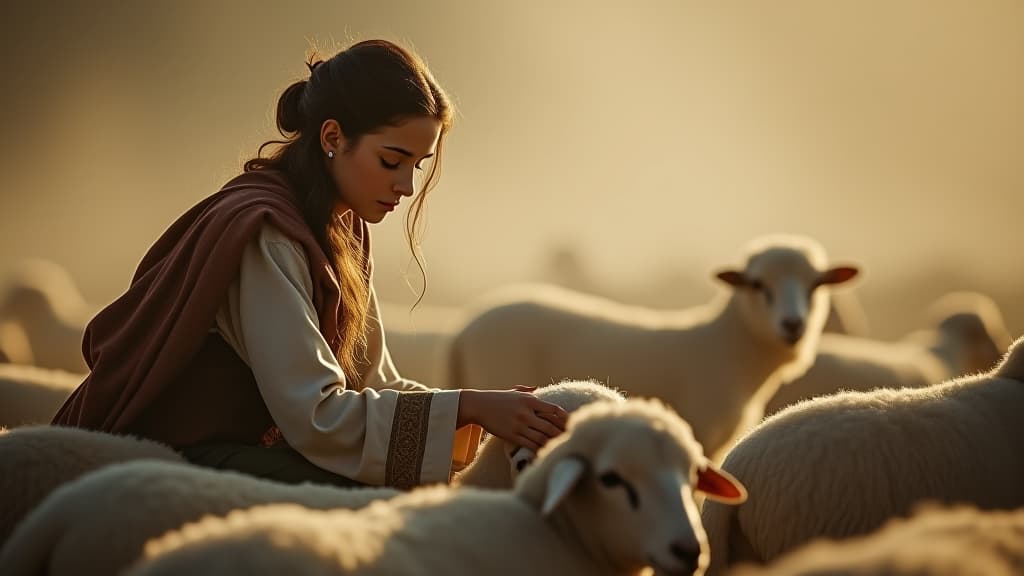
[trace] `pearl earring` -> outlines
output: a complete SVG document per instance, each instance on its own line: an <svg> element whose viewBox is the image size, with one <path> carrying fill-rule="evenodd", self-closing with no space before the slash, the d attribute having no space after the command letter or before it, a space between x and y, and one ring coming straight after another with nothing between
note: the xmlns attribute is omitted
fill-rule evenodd
<svg viewBox="0 0 1024 576"><path fill-rule="evenodd" d="M329 150L327 153L328 158L333 159L334 157L334 152L333 150Z"/></svg>

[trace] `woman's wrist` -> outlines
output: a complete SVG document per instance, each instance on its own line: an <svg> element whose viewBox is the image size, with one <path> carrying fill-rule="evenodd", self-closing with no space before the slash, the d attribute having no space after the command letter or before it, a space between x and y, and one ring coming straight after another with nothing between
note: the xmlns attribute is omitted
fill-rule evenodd
<svg viewBox="0 0 1024 576"><path fill-rule="evenodd" d="M478 415L476 409L478 391L471 389L462 389L459 395L459 404L456 428L460 428L467 425L479 423Z"/></svg>

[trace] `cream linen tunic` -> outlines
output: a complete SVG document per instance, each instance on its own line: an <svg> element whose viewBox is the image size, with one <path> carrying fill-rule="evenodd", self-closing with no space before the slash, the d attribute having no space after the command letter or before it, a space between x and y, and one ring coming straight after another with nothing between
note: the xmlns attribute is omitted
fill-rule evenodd
<svg viewBox="0 0 1024 576"><path fill-rule="evenodd" d="M460 394L458 390L436 390L400 377L387 350L376 295L372 287L367 332L369 366L358 386L351 386L321 332L312 299L312 281L303 247L267 223L244 251L238 278L229 289L228 298L216 316L216 330L252 370L264 402L288 444L313 463L329 471L370 485L403 487L449 480Z"/></svg>

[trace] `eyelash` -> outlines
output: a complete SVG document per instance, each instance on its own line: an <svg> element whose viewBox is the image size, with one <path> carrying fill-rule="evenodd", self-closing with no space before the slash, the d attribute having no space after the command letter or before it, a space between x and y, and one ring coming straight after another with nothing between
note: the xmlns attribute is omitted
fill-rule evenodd
<svg viewBox="0 0 1024 576"><path fill-rule="evenodd" d="M380 160L382 166L387 169L392 170L396 170L400 166L400 162L392 164L387 162L383 157ZM413 167L417 170L422 171L422 168L419 164Z"/></svg>

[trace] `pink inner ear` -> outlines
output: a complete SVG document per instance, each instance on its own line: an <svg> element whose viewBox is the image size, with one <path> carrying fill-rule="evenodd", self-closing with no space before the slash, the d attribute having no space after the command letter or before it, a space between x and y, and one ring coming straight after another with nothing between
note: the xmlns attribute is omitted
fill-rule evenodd
<svg viewBox="0 0 1024 576"><path fill-rule="evenodd" d="M724 499L733 500L741 500L746 498L745 491L741 488L729 478L721 474L712 467L707 467L698 471L698 480L696 489L708 495L717 496Z"/></svg>

